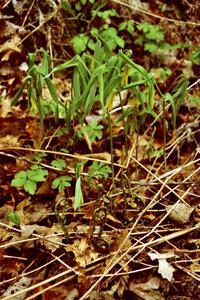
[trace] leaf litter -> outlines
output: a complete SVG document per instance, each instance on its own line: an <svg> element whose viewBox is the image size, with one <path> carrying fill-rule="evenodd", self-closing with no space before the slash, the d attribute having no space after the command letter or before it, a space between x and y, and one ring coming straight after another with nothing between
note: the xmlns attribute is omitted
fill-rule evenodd
<svg viewBox="0 0 200 300"><path fill-rule="evenodd" d="M0 147L0 194L1 198L0 221L0 292L3 299L87 299L129 299L135 297L148 300L163 299L197 299L199 282L199 182L199 105L189 106L187 97L177 116L177 128L173 130L173 114L171 110L166 111L166 121L169 125L166 135L166 141L163 140L164 130L162 122L154 123L150 114L137 133L136 128L130 128L130 133L124 138L124 123L119 119L120 97L116 96L110 116L113 127L113 144L115 180L112 180L112 159L108 124L104 123L98 106L87 118L83 127L74 124L75 132L67 133L60 114L58 125L52 117L44 120L44 129L36 116L28 114L25 102L26 94L22 94L19 107L12 107L10 103L21 84L27 69L26 55L34 44L39 48L45 43L41 37L44 29L39 27L44 21L44 28L48 29L49 21L53 28L57 21L55 16L45 24L45 15L42 7L38 12L40 25L31 37L27 37L32 30L31 24L37 11L37 5L26 10L22 1L12 1L13 8L5 3L3 13L15 13L18 17L9 21L0 20L4 27L1 37L3 41L0 47L1 64L0 69L0 90L1 94L0 115L1 120ZM28 172L32 164L48 166L48 177L45 182L37 183L37 192L30 196L24 191L23 186L14 187L10 184L16 173L21 171ZM71 82L69 74L53 79L60 98L67 106L71 99ZM175 50L169 64L174 70L164 83L159 77L161 90L166 90L176 77L177 67L185 68ZM145 52L141 55L141 48L138 43L138 60L147 68L157 62L154 56L148 56ZM121 96L127 104L126 109L134 103L136 109L140 108L132 95L127 92ZM68 181L59 190L59 182L52 190L51 185L54 179L67 177ZM132 17L137 15L137 5L135 10L129 10L121 3L121 13ZM62 45L55 45L52 39L52 46L58 57L62 58L65 51ZM162 13L159 9L161 3L156 7L147 1L145 9L151 8L156 15ZM75 166L80 160L85 161L77 177ZM190 91L199 97L198 83ZM73 203L75 189L78 189L75 210ZM36 154L46 153L46 157L41 157L41 161L37 161ZM174 26L174 34L180 37L177 32L178 26L169 24L165 26ZM194 66L191 73L194 81L197 72ZM44 92L44 98L50 98L47 88ZM80 139L75 134L79 129L82 135ZM56 211L55 207L60 198L64 199L59 204ZM152 39L151 32L147 32L147 38ZM23 27L27 17L30 23ZM143 22L141 30L147 30ZM56 27L57 33L61 36L60 29ZM147 14L144 19L152 18ZM66 151L57 153L61 148ZM153 47L149 43L145 47ZM51 103L46 103L47 109ZM135 122L130 118L130 124ZM168 39L173 38L169 33ZM165 146L165 158L163 152Z"/></svg>

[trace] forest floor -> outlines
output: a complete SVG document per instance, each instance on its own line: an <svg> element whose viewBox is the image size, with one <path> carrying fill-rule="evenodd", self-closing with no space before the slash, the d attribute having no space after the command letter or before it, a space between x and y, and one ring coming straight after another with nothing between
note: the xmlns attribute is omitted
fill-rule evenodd
<svg viewBox="0 0 200 300"><path fill-rule="evenodd" d="M200 45L199 4L195 1L72 1L10 1L2 0L0 16L0 174L0 291L1 299L43 299L96 299L195 300L200 299L200 239L199 235L200 213ZM50 106L45 99L51 96L50 89L44 86L39 73L31 73L28 63L28 53L35 53L35 65L39 66L46 49L49 54L52 68L73 58L77 54L93 55L86 34L91 34L91 30L104 25L104 38L110 37L107 42L114 41L112 52L113 58L120 48L132 51L131 59L154 76L156 82L152 110L147 106L145 98L135 101L137 93L128 88L120 97L115 95L108 106L108 119L101 114L99 104L95 103L82 123L79 118L85 111L75 111L68 131L63 113L59 111L57 119L55 106ZM73 88L75 76L70 68L52 75L52 81L62 102L70 101L76 92ZM42 114L38 113L38 107L33 98L38 95L28 93L43 90ZM17 104L12 102L27 76L27 71L33 83L21 91ZM137 90L140 95L145 95L145 82Z"/></svg>

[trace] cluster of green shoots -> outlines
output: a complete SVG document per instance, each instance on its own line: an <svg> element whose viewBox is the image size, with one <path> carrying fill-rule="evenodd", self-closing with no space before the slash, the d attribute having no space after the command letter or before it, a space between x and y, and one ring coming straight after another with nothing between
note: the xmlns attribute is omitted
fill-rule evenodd
<svg viewBox="0 0 200 300"><path fill-rule="evenodd" d="M93 142L103 137L103 125L96 120L86 124L86 119L97 106L101 111L101 117L109 129L112 150L112 128L113 124L110 117L116 96L120 98L121 115L115 120L115 125L122 121L124 126L124 134L131 132L138 134L148 115L152 116L155 121L160 119L166 127L165 109L166 105L171 107L173 124L176 128L176 115L185 98L189 80L183 76L177 80L172 91L162 94L158 87L154 76L143 67L133 61L131 51L124 51L126 44L121 33L125 32L129 34L131 38L135 36L135 44L142 45L145 51L155 52L159 49L168 50L184 46L182 45L175 46L165 43L164 34L161 28L157 25L150 24L145 22L135 25L131 19L119 24L118 30L105 22L101 28L91 28L89 35L85 32L73 37L72 42L76 55L70 60L52 68L51 60L47 51L43 49L38 50L41 57L41 63L36 64L36 53L29 53L29 68L21 86L11 103L16 106L24 90L27 90L27 97L30 110L36 112L39 116L42 125L46 116L52 116L56 119L60 118L64 119L66 126L66 131L70 132L74 123L79 124L79 129L76 133L76 137L81 140L86 134L91 148ZM51 183L51 188L61 192L71 186L75 180L74 203L74 209L78 209L83 204L82 180L82 166L79 162L74 168L75 177L68 174L66 161L62 158L51 161L51 165L64 174L55 178ZM22 188L28 193L32 195L36 193L39 184L47 180L49 173L46 168L37 163L32 165L29 169L18 172L12 181L12 186ZM52 78L58 73L68 70L72 70L71 100L64 103L59 97ZM112 172L112 180L114 175L113 169L105 163L94 161L87 170L89 178L95 178L99 180L106 180ZM106 20L111 17L116 17L118 12L114 9L105 10L104 2L90 0L92 21L97 17ZM125 108L121 94L128 89L132 100ZM68 2L61 1L62 9L73 15L74 11ZM155 106L156 100L154 95L159 95L159 100L163 109L161 114L156 111ZM200 52L197 48L191 55L190 59L199 63ZM86 2L82 0L74 6L81 16L82 7ZM51 99L46 99L43 92L48 88Z"/></svg>

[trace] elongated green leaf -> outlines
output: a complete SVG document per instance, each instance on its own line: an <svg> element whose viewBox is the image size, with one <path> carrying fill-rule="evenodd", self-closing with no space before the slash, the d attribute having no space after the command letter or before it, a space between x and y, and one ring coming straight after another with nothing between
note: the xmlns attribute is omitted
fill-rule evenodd
<svg viewBox="0 0 200 300"><path fill-rule="evenodd" d="M65 105L59 100L56 89L51 80L47 77L44 78L50 93L53 100L59 105L60 105L65 108Z"/></svg>
<svg viewBox="0 0 200 300"><path fill-rule="evenodd" d="M150 78L147 82L149 90L148 91L148 108L152 110L153 110L155 99L155 94L154 83L153 79Z"/></svg>
<svg viewBox="0 0 200 300"><path fill-rule="evenodd" d="M99 63L103 63L105 58L105 51L103 50L101 41L98 38L97 41L95 44L94 55L94 59L96 62L95 66L93 67L98 67L99 65Z"/></svg>
<svg viewBox="0 0 200 300"><path fill-rule="evenodd" d="M96 87L97 85L95 81L97 81L99 70L100 72L101 68L100 66L99 68L95 69L87 85L87 87L83 93L80 99L80 104L85 106L89 106L90 103L88 102L92 101L93 103L94 99L91 98L94 93L94 88L96 91ZM92 88L92 92L91 90ZM89 99L88 97L89 95Z"/></svg>
<svg viewBox="0 0 200 300"><path fill-rule="evenodd" d="M127 86L122 86L122 90L124 90L135 87L141 85L145 84L146 82L147 84L147 79L143 79L145 80L141 80L134 82L132 82L126 85Z"/></svg>
<svg viewBox="0 0 200 300"><path fill-rule="evenodd" d="M59 72L72 67L76 67L78 64L77 60L77 56L74 57L69 61L59 65L54 68L53 69L51 73Z"/></svg>
<svg viewBox="0 0 200 300"><path fill-rule="evenodd" d="M81 117L81 121L82 123L84 119L91 111L95 101L95 96L97 88L97 82L94 82L90 89L89 88L89 93L88 93L84 107L84 113L82 119Z"/></svg>
<svg viewBox="0 0 200 300"><path fill-rule="evenodd" d="M106 69L105 66L101 71L98 76L99 94L99 100L101 104L102 108L103 110L104 108L104 96L105 98L104 93L105 88L104 83L104 73Z"/></svg>
<svg viewBox="0 0 200 300"><path fill-rule="evenodd" d="M27 76L24 80L21 86L14 97L11 103L11 105L14 105L12 106L16 105L19 99L22 94L22 93L26 86L29 81L30 81L31 77L29 76Z"/></svg>
<svg viewBox="0 0 200 300"><path fill-rule="evenodd" d="M165 94L167 95L164 95L163 101L164 101L163 105L164 104L165 106L165 102L166 102L169 101L171 105L172 111L172 121L174 129L176 128L176 110L174 101L174 97L169 93Z"/></svg>
<svg viewBox="0 0 200 300"><path fill-rule="evenodd" d="M189 82L187 77L183 76L181 76L181 78L176 80L178 81L174 83L175 87L172 91L171 94L172 94L174 98L174 102L176 113L176 115L180 108L180 107L184 102L185 97L186 95L187 89Z"/></svg>
<svg viewBox="0 0 200 300"><path fill-rule="evenodd" d="M77 68L79 75L80 87L80 91L81 89L82 93L87 86L87 81L88 83L89 78L87 70L84 66L85 65L79 64L77 67Z"/></svg>
<svg viewBox="0 0 200 300"><path fill-rule="evenodd" d="M107 73L105 75L105 80L106 84L114 77L118 75L119 71L119 65L118 67L119 62L119 58L116 56L112 56L106 63Z"/></svg>
<svg viewBox="0 0 200 300"><path fill-rule="evenodd" d="M42 73L44 76L48 75L49 71L50 63L50 57L48 53L42 48L41 50L43 54L43 56L41 66L40 68Z"/></svg>
<svg viewBox="0 0 200 300"><path fill-rule="evenodd" d="M135 63L126 55L122 52L122 50L119 51L119 56L130 65L140 73L147 79L149 79L148 72L141 66Z"/></svg>
<svg viewBox="0 0 200 300"><path fill-rule="evenodd" d="M110 111L111 111L112 107L113 109L113 104L115 97L117 93L117 90L115 89L114 88L110 94L109 92L108 98L107 96L105 106L105 110L104 112L106 113Z"/></svg>
<svg viewBox="0 0 200 300"><path fill-rule="evenodd" d="M121 89L121 83L122 75L120 74L116 76L111 79L110 82L107 83L105 89L104 93L105 97L104 99L107 99L109 96L113 91L113 90L117 91Z"/></svg>
<svg viewBox="0 0 200 300"><path fill-rule="evenodd" d="M80 76L77 68L74 68L73 81L73 102L77 103L77 102L80 97L81 93L80 80Z"/></svg>
<svg viewBox="0 0 200 300"><path fill-rule="evenodd" d="M75 190L74 205L74 210L78 209L84 202L83 195L81 187L81 178L79 177L76 182Z"/></svg>

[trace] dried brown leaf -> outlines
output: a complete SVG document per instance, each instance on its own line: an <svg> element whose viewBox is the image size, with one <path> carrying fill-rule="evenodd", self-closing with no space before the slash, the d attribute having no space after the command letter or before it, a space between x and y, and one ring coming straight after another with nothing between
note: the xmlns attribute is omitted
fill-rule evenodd
<svg viewBox="0 0 200 300"><path fill-rule="evenodd" d="M169 214L169 217L174 221L180 224L184 224L189 222L190 216L194 209L195 208L190 207L184 203L177 203L176 205ZM166 210L167 212L171 210L172 206L173 205L168 205L166 208Z"/></svg>

